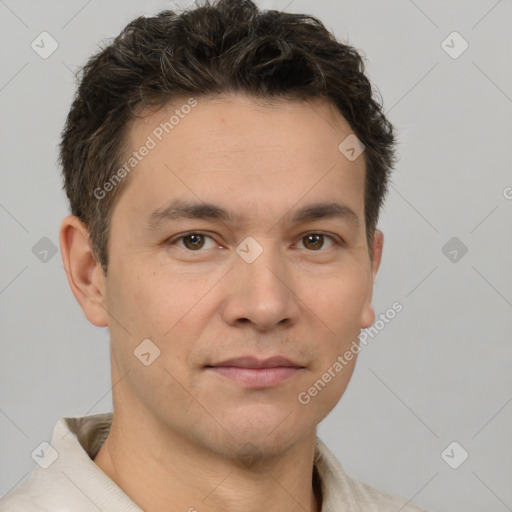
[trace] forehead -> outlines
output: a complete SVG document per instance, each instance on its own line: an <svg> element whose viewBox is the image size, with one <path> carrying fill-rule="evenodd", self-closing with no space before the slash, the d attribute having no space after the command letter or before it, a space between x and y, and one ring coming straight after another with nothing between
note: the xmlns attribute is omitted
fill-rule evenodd
<svg viewBox="0 0 512 512"><path fill-rule="evenodd" d="M365 165L363 156L351 162L339 151L338 146L352 131L349 124L332 104L322 100L302 101L261 101L239 96L227 96L216 98L179 98L155 113L148 114L132 123L127 136L125 160L138 151L139 159L119 202L129 201L139 213L163 207L173 199L184 198L223 205L228 208L253 217L266 208L278 215L277 204L289 208L307 195L314 202L352 198L351 210L357 209L363 200ZM327 191L331 197L324 198ZM145 146L152 149L142 151Z"/></svg>
<svg viewBox="0 0 512 512"><path fill-rule="evenodd" d="M145 112L131 124L127 138L128 147L130 151L143 145L148 139L152 139L157 148L156 154L161 152L163 146L179 147L184 150L193 147L198 151L187 155L187 163L193 163L195 157L216 156L230 150L254 152L255 150L268 152L280 147L282 151L293 149L298 155L303 155L328 152L335 157L339 156L338 147L340 137L344 138L353 132L350 125L332 103L318 98L302 101L273 98L255 98L238 95L226 95L217 97L183 97L174 100L156 112ZM180 153L175 153L175 159L180 159Z"/></svg>

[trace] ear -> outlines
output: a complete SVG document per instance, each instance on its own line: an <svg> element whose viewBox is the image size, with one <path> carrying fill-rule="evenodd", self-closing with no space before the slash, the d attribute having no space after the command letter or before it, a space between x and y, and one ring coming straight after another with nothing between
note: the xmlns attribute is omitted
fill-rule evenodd
<svg viewBox="0 0 512 512"><path fill-rule="evenodd" d="M63 263L71 290L88 320L93 324L99 327L104 327L108 325L108 315L105 309L105 278L102 267L95 259L90 242L87 226L75 216L68 216L62 222L60 229L60 245Z"/></svg>
<svg viewBox="0 0 512 512"><path fill-rule="evenodd" d="M382 256L384 237L383 233L379 230L376 230L373 238L372 247L373 252L370 264L371 268L372 280L369 291L368 299L363 308L361 320L361 328L366 328L371 326L375 319L375 313L371 301L372 300L373 288L378 270L380 266Z"/></svg>

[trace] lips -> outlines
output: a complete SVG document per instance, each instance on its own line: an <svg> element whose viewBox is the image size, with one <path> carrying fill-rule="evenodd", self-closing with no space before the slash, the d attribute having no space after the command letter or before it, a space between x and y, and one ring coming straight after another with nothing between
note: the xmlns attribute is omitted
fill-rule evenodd
<svg viewBox="0 0 512 512"><path fill-rule="evenodd" d="M304 367L282 356L276 356L261 360L252 356L245 356L227 360L207 366L208 367L230 367L247 368L258 369L282 367L297 368L302 368Z"/></svg>
<svg viewBox="0 0 512 512"><path fill-rule="evenodd" d="M304 367L282 356L276 356L262 360L252 356L246 356L234 358L210 365L206 365L206 370L222 378L247 388L256 389L270 388L297 375L302 373Z"/></svg>

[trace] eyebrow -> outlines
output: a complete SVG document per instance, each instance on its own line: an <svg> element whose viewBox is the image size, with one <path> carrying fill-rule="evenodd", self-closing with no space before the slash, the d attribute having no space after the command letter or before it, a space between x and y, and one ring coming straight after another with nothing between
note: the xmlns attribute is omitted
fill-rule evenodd
<svg viewBox="0 0 512 512"><path fill-rule="evenodd" d="M211 203L189 202L181 200L176 200L167 207L155 210L151 213L146 222L146 228L150 230L156 229L166 222L171 222L180 220L184 218L191 219L217 220L234 224L239 223L241 219L234 213L220 206ZM348 221L357 226L359 225L359 218L355 212L349 207L340 203L334 202L329 202L325 203L315 203L304 206L294 212L290 220L291 223L300 223L320 219L324 219L337 218Z"/></svg>

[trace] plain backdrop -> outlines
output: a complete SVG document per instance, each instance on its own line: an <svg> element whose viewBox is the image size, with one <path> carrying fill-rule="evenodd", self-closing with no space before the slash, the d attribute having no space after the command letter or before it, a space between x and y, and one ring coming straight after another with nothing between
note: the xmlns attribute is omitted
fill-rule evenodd
<svg viewBox="0 0 512 512"><path fill-rule="evenodd" d="M512 128L512 1L358 0L260 0L259 6L316 15L340 38L364 52L369 77L383 96L386 112L398 131L400 158L379 225L386 235L383 261L376 283L374 302L377 315L399 300L404 309L361 350L354 377L340 402L317 431L350 475L437 512L512 511L512 370L512 236L512 173L510 156ZM56 160L59 137L75 88L74 73L98 48L98 42L114 36L134 17L191 4L186 1L54 1L0 0L0 33L2 64L0 69L1 155L0 221L1 227L0 293L1 322L0 393L0 496L25 481L35 464L29 454L43 441L49 441L58 418L110 411L112 404L107 330L89 325L69 289L58 248L58 228L68 209ZM48 58L42 58L30 44L47 31L59 46Z"/></svg>

